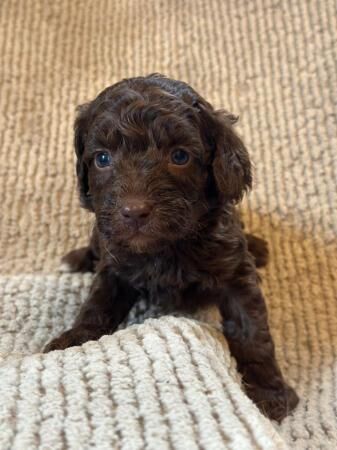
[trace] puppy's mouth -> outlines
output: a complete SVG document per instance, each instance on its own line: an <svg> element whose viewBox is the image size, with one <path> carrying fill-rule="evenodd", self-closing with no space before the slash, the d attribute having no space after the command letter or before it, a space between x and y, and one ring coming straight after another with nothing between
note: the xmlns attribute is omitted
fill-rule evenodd
<svg viewBox="0 0 337 450"><path fill-rule="evenodd" d="M154 253L159 250L161 250L167 245L173 241L177 240L177 236L170 233L170 230L167 229L163 230L150 226L146 225L135 229L124 229L124 233L120 233L120 238L119 240L122 245L128 247L132 252L139 253Z"/></svg>
<svg viewBox="0 0 337 450"><path fill-rule="evenodd" d="M153 245L156 241L155 237L145 233L140 230L137 230L127 238L127 245L134 251L138 253L142 252L152 247L153 247Z"/></svg>
<svg viewBox="0 0 337 450"><path fill-rule="evenodd" d="M116 246L127 249L135 253L154 253L175 242L191 235L194 229L191 225L186 216L178 215L172 218L152 217L144 223L132 221L132 223L120 220L120 215L114 217L101 215L98 219L98 228L104 237L112 246Z"/></svg>

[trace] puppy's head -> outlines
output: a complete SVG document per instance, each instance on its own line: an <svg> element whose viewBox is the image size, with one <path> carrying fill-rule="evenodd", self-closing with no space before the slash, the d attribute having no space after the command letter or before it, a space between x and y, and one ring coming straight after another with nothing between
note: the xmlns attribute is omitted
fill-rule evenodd
<svg viewBox="0 0 337 450"><path fill-rule="evenodd" d="M187 84L156 75L125 80L106 89L92 102L81 107L75 125L75 146L77 157L77 172L82 205L96 213L98 230L107 243L127 247L136 252L151 252L167 244L196 235L207 221L211 211L219 210L223 204L238 202L251 183L251 167L247 151L232 128L235 118L227 113L216 111Z"/></svg>

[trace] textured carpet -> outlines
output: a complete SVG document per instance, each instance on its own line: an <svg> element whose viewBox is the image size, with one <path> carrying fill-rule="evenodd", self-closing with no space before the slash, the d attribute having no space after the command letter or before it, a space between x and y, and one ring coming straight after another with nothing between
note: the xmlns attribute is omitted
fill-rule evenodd
<svg viewBox="0 0 337 450"><path fill-rule="evenodd" d="M247 228L266 238L271 249L271 262L263 272L264 286L270 311L270 320L280 362L287 377L296 387L302 400L294 415L286 420L277 431L291 447L300 449L337 448L337 244L337 188L337 16L335 0L317 1L172 0L36 1L8 0L0 5L0 190L2 198L0 216L0 258L1 285L11 300L7 306L3 294L0 302L1 348L6 350L2 370L9 384L3 393L11 404L7 417L8 433L24 421L17 411L33 411L40 400L27 404L27 410L15 409L21 398L14 381L17 374L31 373L24 364L45 364L39 355L28 360L6 354L10 352L34 353L40 349L47 335L59 331L47 324L54 319L60 329L70 324L64 319L73 306L68 304L70 284L56 276L55 291L49 279L25 277L24 273L41 271L48 274L57 270L59 257L66 251L87 241L92 219L79 208L76 196L72 144L72 127L75 105L90 99L104 87L124 77L158 71L187 81L212 102L242 116L239 130L248 146L255 164L255 188L242 208ZM86 277L74 276L78 297L82 299ZM37 429L37 418L27 432L39 442L42 431ZM65 294L56 309L52 306L61 293ZM82 423L75 413L74 423L80 428ZM39 384L42 397L47 387ZM227 415L219 412L218 423ZM73 383L73 389L81 389L81 384ZM158 331L157 324L145 326ZM91 392L89 387L85 394L90 401ZM23 369L14 369L21 360ZM67 418L62 421L66 434ZM55 362L68 357L58 355ZM51 414L47 407L41 414ZM17 448L28 448L18 442Z"/></svg>

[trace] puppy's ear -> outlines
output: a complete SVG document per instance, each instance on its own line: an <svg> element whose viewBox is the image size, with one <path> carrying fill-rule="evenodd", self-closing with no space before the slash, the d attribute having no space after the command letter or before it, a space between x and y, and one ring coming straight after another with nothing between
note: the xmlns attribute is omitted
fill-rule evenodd
<svg viewBox="0 0 337 450"><path fill-rule="evenodd" d="M205 130L206 138L210 145L212 154L211 158L212 170L217 189L221 197L227 201L235 203L239 202L242 198L244 193L252 187L252 173L251 164L248 152L243 143L233 129L233 125L237 122L238 118L226 111L209 109L208 104L206 108L201 107L200 112Z"/></svg>
<svg viewBox="0 0 337 450"><path fill-rule="evenodd" d="M220 128L220 132L216 139L216 145L213 163L213 171L215 180L218 188L224 197L234 202L240 201L247 190L251 188L252 184L252 173L251 164L248 152L243 143L233 129L233 124L239 119L223 111L219 111L215 113Z"/></svg>
<svg viewBox="0 0 337 450"><path fill-rule="evenodd" d="M78 186L80 197L81 206L89 210L93 211L92 200L89 191L88 169L83 159L84 150L88 124L88 112L87 112L89 104L84 104L77 107L78 115L75 121L74 128L75 135L74 136L74 145L77 158L76 167L76 171L78 179Z"/></svg>

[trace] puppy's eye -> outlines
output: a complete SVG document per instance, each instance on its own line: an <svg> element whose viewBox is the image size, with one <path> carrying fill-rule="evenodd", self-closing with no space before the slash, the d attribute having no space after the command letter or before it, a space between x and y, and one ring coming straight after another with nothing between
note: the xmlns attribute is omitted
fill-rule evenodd
<svg viewBox="0 0 337 450"><path fill-rule="evenodd" d="M107 152L105 151L104 151L97 153L95 156L95 163L98 168L103 168L108 166L111 165L112 161L111 155Z"/></svg>
<svg viewBox="0 0 337 450"><path fill-rule="evenodd" d="M185 165L189 162L190 158L190 155L186 151L181 149L176 149L178 150L174 150L171 154L171 162L176 165Z"/></svg>

